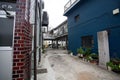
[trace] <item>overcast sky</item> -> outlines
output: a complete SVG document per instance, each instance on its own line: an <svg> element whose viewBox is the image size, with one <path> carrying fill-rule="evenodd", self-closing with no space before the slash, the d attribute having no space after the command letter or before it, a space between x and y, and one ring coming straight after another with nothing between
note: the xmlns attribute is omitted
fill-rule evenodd
<svg viewBox="0 0 120 80"><path fill-rule="evenodd" d="M64 15L63 17L64 12L64 8L65 4L70 0L44 0L45 5L44 10L48 12L49 18L49 27L54 28L56 27L61 23L67 19Z"/></svg>

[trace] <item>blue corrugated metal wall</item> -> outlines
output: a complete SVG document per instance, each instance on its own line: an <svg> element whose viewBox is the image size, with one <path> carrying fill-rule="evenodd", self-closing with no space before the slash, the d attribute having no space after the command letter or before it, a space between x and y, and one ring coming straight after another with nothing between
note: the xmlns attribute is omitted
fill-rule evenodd
<svg viewBox="0 0 120 80"><path fill-rule="evenodd" d="M81 38L82 36L93 35L94 39L94 44L93 51L96 52L98 51L97 33L97 32L105 30L108 30L109 34L109 38L110 52L112 57L116 55L116 54L120 56L120 38L120 14L114 15L112 13L113 10L117 8L120 8L120 0L87 0L82 2L80 2L68 12L65 14L68 18L68 46L69 50L71 50L76 56L77 47L78 49L81 45ZM75 22L74 19L75 16L79 14L80 16L80 18L78 22Z"/></svg>

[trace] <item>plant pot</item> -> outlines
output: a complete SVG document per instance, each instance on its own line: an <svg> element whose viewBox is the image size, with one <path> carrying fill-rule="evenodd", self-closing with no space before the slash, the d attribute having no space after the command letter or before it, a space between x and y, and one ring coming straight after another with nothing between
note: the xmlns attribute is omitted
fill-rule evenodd
<svg viewBox="0 0 120 80"><path fill-rule="evenodd" d="M72 56L73 54L71 51L70 55Z"/></svg>
<svg viewBox="0 0 120 80"><path fill-rule="evenodd" d="M78 54L79 59L80 58L83 58L83 54Z"/></svg>
<svg viewBox="0 0 120 80"><path fill-rule="evenodd" d="M99 62L95 60L91 60L90 63L97 65L98 63Z"/></svg>
<svg viewBox="0 0 120 80"><path fill-rule="evenodd" d="M113 69L109 66L107 66L108 71L111 71Z"/></svg>
<svg viewBox="0 0 120 80"><path fill-rule="evenodd" d="M113 69L112 71L116 73L120 74L120 70Z"/></svg>
<svg viewBox="0 0 120 80"><path fill-rule="evenodd" d="M80 57L83 57L83 54L80 54Z"/></svg>
<svg viewBox="0 0 120 80"><path fill-rule="evenodd" d="M111 62L112 60L113 64L117 64L116 65L120 64L120 60L118 59L112 59Z"/></svg>

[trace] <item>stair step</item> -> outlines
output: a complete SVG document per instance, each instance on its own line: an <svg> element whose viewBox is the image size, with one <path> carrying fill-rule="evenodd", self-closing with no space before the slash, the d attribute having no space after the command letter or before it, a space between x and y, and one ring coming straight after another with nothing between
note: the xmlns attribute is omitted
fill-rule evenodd
<svg viewBox="0 0 120 80"><path fill-rule="evenodd" d="M47 69L45 68L41 68L43 69L37 69L37 74L47 73Z"/></svg>

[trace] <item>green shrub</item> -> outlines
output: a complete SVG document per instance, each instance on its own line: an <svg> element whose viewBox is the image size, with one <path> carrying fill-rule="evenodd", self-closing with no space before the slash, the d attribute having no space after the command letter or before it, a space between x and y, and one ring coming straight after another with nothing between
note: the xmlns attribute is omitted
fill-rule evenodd
<svg viewBox="0 0 120 80"><path fill-rule="evenodd" d="M107 62L106 65L112 68L114 66L113 62L109 61L111 62Z"/></svg>
<svg viewBox="0 0 120 80"><path fill-rule="evenodd" d="M89 61L93 60L93 59L90 55L85 58Z"/></svg>
<svg viewBox="0 0 120 80"><path fill-rule="evenodd" d="M91 54L91 48L86 48L84 53L87 57L88 56Z"/></svg>
<svg viewBox="0 0 120 80"><path fill-rule="evenodd" d="M111 61L115 64L117 65L120 64L120 59L118 58L112 58Z"/></svg>
<svg viewBox="0 0 120 80"><path fill-rule="evenodd" d="M120 64L117 65L115 64L111 61L109 62L107 62L106 65L110 67L112 67L110 68L114 71L120 71Z"/></svg>
<svg viewBox="0 0 120 80"><path fill-rule="evenodd" d="M78 50L77 48L77 52L80 54L84 54L85 52L81 46Z"/></svg>
<svg viewBox="0 0 120 80"><path fill-rule="evenodd" d="M98 59L98 54L94 53L90 54L93 59Z"/></svg>
<svg viewBox="0 0 120 80"><path fill-rule="evenodd" d="M120 71L120 66L119 68L120 65L114 65L112 69L113 70L115 70Z"/></svg>

